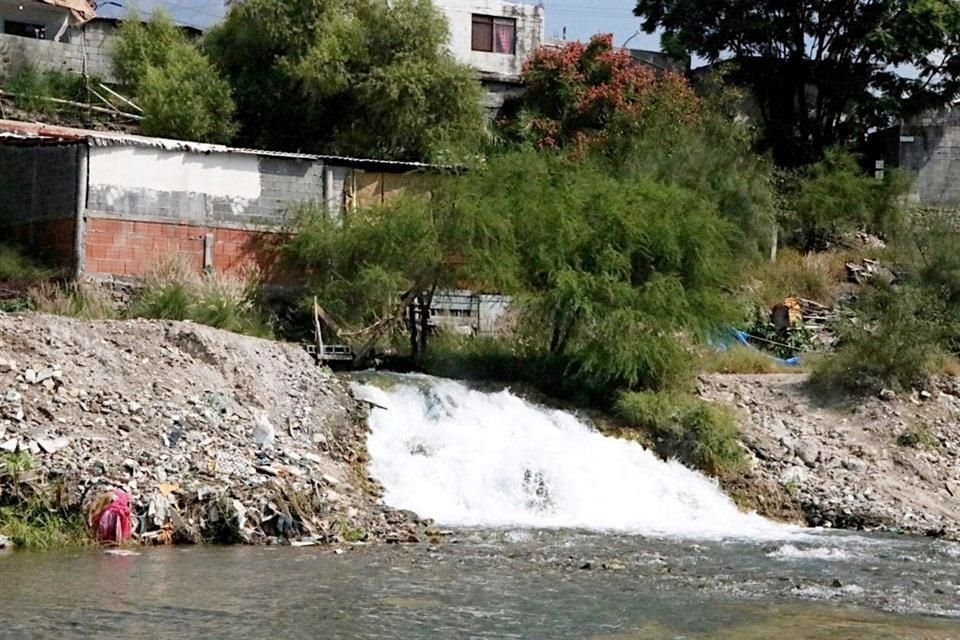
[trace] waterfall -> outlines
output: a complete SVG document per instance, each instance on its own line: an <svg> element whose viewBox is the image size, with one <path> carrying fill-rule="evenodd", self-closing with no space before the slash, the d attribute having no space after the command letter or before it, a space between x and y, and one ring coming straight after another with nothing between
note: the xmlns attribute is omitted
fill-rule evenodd
<svg viewBox="0 0 960 640"><path fill-rule="evenodd" d="M384 485L387 505L413 510L446 526L573 528L693 538L786 538L793 529L740 511L714 481L673 461L663 461L637 443L603 436L586 421L571 413L539 406L506 391L491 393L478 391L451 380L411 375L383 377L381 386L356 383L357 394L381 407L371 409L369 445L371 474Z"/></svg>

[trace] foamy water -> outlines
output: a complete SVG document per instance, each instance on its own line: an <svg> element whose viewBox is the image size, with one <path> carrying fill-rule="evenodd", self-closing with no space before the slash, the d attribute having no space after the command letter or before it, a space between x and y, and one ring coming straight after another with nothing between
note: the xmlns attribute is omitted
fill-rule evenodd
<svg viewBox="0 0 960 640"><path fill-rule="evenodd" d="M797 529L741 512L712 480L675 462L664 462L638 444L606 437L571 413L538 406L507 391L489 393L473 390L458 382L421 376L407 376L386 388L356 384L358 394L386 408L371 410L369 446L371 472L384 486L386 504L412 510L449 526L575 528L694 538L734 537L738 538L777 539L790 537Z"/></svg>

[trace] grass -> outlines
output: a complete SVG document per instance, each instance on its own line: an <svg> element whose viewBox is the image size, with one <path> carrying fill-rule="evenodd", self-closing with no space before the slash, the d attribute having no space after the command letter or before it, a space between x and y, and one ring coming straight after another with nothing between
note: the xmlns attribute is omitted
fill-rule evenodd
<svg viewBox="0 0 960 640"><path fill-rule="evenodd" d="M177 260L168 260L158 265L147 277L143 287L133 299L127 313L131 317L177 320L187 320L233 332L267 338L273 337L272 325L265 317L259 303L259 272L250 269L239 276L212 274L198 275L184 262Z"/></svg>
<svg viewBox="0 0 960 640"><path fill-rule="evenodd" d="M723 350L714 350L704 351L699 358L698 364L701 371L707 373L738 374L756 374L799 373L805 369L801 366L793 367L781 364L767 354L759 350L739 345Z"/></svg>
<svg viewBox="0 0 960 640"><path fill-rule="evenodd" d="M0 282L6 282L21 285L31 284L51 278L55 275L55 271L43 265L30 257L18 247L4 243L0 243Z"/></svg>
<svg viewBox="0 0 960 640"><path fill-rule="evenodd" d="M76 282L63 284L44 282L31 287L28 291L30 306L34 311L89 320L115 319L120 315L117 307L104 289L94 284Z"/></svg>
<svg viewBox="0 0 960 640"><path fill-rule="evenodd" d="M59 111L76 111L77 108L52 102L49 98L56 98L82 102L87 102L87 91L83 76L74 73L58 71L39 71L31 67L24 67L2 83L3 88L10 93L16 94L15 103L19 109L44 115L51 115ZM91 81L96 84L96 78Z"/></svg>
<svg viewBox="0 0 960 640"><path fill-rule="evenodd" d="M688 465L715 476L742 470L747 462L738 441L739 433L734 417L729 409L703 400L692 395L679 393L628 392L620 395L615 408L617 416L632 428L646 431L650 436L658 453L665 458L675 458Z"/></svg>
<svg viewBox="0 0 960 640"><path fill-rule="evenodd" d="M933 433L928 424L921 421L917 421L912 423L901 433L897 436L896 441L897 445L906 448L936 448L940 446L940 442Z"/></svg>
<svg viewBox="0 0 960 640"><path fill-rule="evenodd" d="M787 297L793 295L813 300L828 305L834 304L846 281L846 262L858 261L862 256L851 250L837 250L815 253L803 254L793 249L784 249L779 253L775 263L762 262L755 265L748 271L746 281L747 294L755 303L768 307L782 301Z"/></svg>

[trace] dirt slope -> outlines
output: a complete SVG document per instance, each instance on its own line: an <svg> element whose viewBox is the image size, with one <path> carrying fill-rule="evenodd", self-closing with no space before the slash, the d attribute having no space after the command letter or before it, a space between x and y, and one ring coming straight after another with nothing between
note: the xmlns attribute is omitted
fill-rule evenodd
<svg viewBox="0 0 960 640"><path fill-rule="evenodd" d="M246 337L188 323L151 321L87 322L39 314L0 314L0 448L32 451L31 485L40 490L55 490L76 507L107 486L122 487L134 496L138 517L137 533L146 539L209 540L261 542L284 538L321 542L362 539L416 539L426 526L409 513L396 512L378 505L379 487L366 476L366 408L354 398L345 382L319 366L298 346Z"/></svg>
<svg viewBox="0 0 960 640"><path fill-rule="evenodd" d="M945 378L926 392L836 404L825 403L806 390L804 375L718 375L701 378L701 396L734 407L740 417L743 444L751 453L752 469L743 484L752 485L753 507L773 515L784 515L794 508L809 524L853 528L888 528L907 532L960 538L960 381Z"/></svg>

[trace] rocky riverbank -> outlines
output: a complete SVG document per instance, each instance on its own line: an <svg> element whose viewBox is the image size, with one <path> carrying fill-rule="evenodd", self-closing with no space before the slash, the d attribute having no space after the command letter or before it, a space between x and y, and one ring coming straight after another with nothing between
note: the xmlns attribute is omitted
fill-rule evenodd
<svg viewBox="0 0 960 640"><path fill-rule="evenodd" d="M960 379L944 378L926 390L907 394L885 393L855 402L825 402L807 389L804 375L716 375L701 378L699 391L704 398L734 407L740 418L741 442L750 454L751 468L744 476L724 481L725 487L744 505L770 517L801 520L813 526L891 530L917 534L960 539Z"/></svg>
<svg viewBox="0 0 960 640"><path fill-rule="evenodd" d="M207 541L265 543L289 540L300 545L365 540L411 541L435 537L438 532L412 514L380 505L381 487L366 474L366 407L354 397L346 383L321 367L299 346L246 337L188 323L138 320L90 322L39 314L0 314L0 505L15 503L14 495L36 495L52 501L65 512L79 513L102 489L122 488L134 497L135 539L148 543Z"/></svg>

